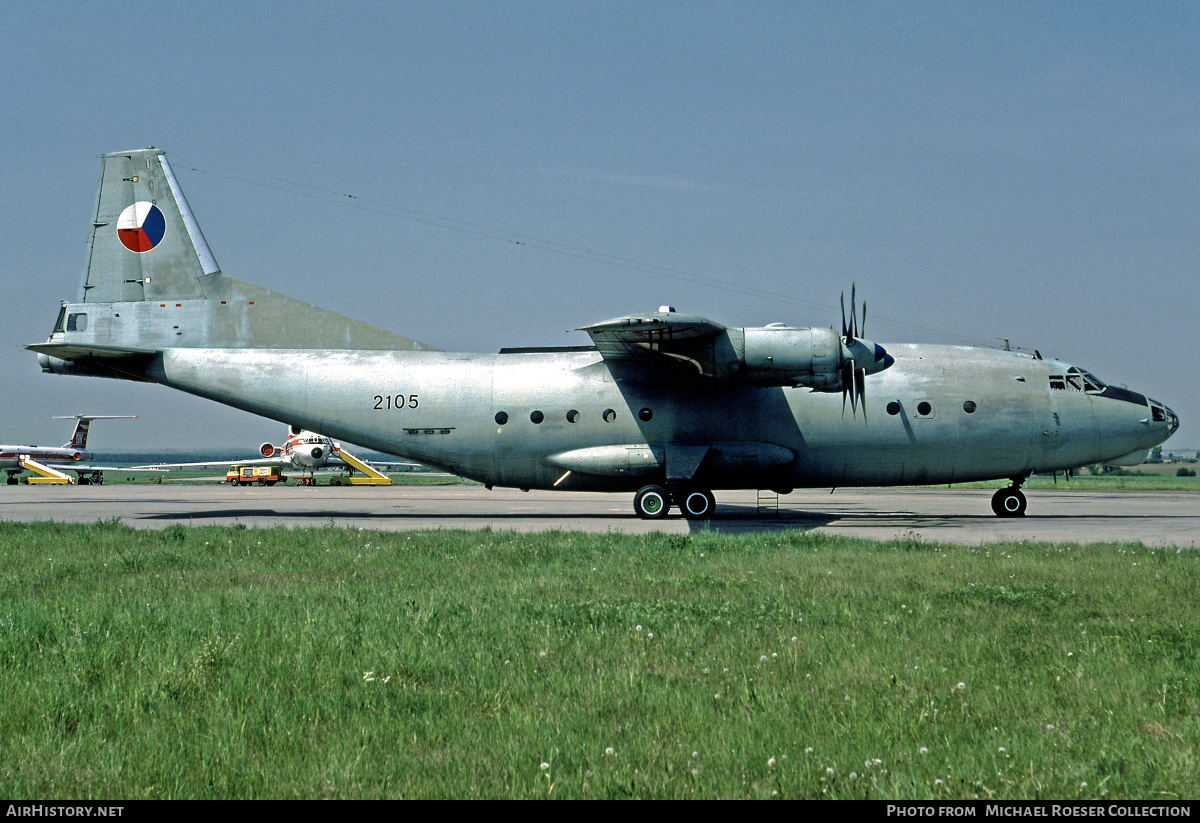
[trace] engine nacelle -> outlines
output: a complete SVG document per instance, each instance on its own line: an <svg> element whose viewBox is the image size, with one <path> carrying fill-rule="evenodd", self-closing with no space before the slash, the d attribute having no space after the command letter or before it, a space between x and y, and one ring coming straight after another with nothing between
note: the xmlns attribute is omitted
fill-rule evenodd
<svg viewBox="0 0 1200 823"><path fill-rule="evenodd" d="M741 375L745 382L761 386L804 385L817 390L830 391L841 389L841 365L849 352L844 352L841 338L834 329L768 326L744 329Z"/></svg>
<svg viewBox="0 0 1200 823"><path fill-rule="evenodd" d="M266 442L261 445L259 450L261 455L266 458L275 457L279 450L276 446L269 442Z"/></svg>

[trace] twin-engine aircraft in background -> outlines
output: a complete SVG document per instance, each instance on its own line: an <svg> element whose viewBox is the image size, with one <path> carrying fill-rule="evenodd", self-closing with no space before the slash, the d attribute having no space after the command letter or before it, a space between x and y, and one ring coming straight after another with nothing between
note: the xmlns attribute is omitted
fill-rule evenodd
<svg viewBox="0 0 1200 823"><path fill-rule="evenodd" d="M410 468L419 465L411 462L392 463L361 460L342 448L341 444L324 435L291 426L281 447L266 441L259 448L260 457L248 459L178 463L158 463L137 468L146 470L238 465L243 466L272 466L284 470L300 471L297 485L313 485L315 472L322 468L346 469L352 477L356 471L364 476L356 482L390 486L391 481L380 470L399 466Z"/></svg>
<svg viewBox="0 0 1200 823"><path fill-rule="evenodd" d="M72 416L57 416L52 419L71 419L77 422L70 440L61 447L49 447L18 445L0 445L0 470L7 472L7 485L16 485L22 473L29 472L28 483L66 484L74 481L81 485L98 484L103 482L103 470L126 471L130 469L120 467L96 465L90 462L95 458L86 448L91 421L99 419L137 419L134 415L76 415ZM75 472L77 480L73 479L67 472Z"/></svg>
<svg viewBox="0 0 1200 823"><path fill-rule="evenodd" d="M502 350L497 354L453 354L227 276L215 261L162 150L150 149L105 154L82 277L74 301L63 303L49 341L32 346L44 371L157 383L493 485L543 489L635 492L634 509L643 518L663 517L674 504L690 519L713 514L713 490L930 484L1006 478L1012 482L992 498L995 514L1014 517L1027 509L1020 486L1032 474L1116 461L1135 462L1177 430L1178 418L1165 405L1130 390L1114 387L1067 363L1008 351L940 345L878 345L862 337L854 298L841 330L778 325L740 329L665 309L586 326L593 346Z"/></svg>

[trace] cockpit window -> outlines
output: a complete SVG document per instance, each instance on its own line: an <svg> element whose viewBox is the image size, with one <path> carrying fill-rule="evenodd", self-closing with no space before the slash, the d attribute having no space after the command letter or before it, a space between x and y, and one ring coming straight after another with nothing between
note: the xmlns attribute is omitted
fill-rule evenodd
<svg viewBox="0 0 1200 823"><path fill-rule="evenodd" d="M1070 367L1065 375L1049 375L1049 385L1051 389L1056 390L1083 391L1098 394L1104 392L1106 385L1092 374L1074 367Z"/></svg>
<svg viewBox="0 0 1200 823"><path fill-rule="evenodd" d="M1106 384L1087 371L1081 371L1085 382L1085 390L1088 391L1101 392L1106 388Z"/></svg>

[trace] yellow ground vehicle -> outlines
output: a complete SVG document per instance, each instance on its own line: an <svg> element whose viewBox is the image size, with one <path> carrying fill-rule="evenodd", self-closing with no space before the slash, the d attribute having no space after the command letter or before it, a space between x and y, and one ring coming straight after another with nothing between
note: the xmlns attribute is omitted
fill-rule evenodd
<svg viewBox="0 0 1200 823"><path fill-rule="evenodd" d="M239 485L244 486L254 483L258 485L272 486L279 482L286 483L287 478L278 466L254 466L230 465L226 475L226 482L235 486Z"/></svg>

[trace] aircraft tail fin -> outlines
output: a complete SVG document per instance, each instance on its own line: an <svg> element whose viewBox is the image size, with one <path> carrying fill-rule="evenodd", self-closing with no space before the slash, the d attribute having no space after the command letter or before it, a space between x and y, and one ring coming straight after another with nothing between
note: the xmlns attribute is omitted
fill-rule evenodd
<svg viewBox="0 0 1200 823"><path fill-rule="evenodd" d="M77 421L76 426L71 438L62 448L85 449L90 425L90 418L80 417Z"/></svg>
<svg viewBox="0 0 1200 823"><path fill-rule="evenodd" d="M86 257L77 295L78 303L126 302L153 299L178 299L201 298L220 291L221 272L162 151L152 148L104 155Z"/></svg>
<svg viewBox="0 0 1200 823"><path fill-rule="evenodd" d="M225 275L220 269L163 151L150 148L103 155L100 179L76 301L64 305L49 343L91 346L90 361L103 360L102 348L161 351L167 348L207 347L222 348L289 348L439 350L434 347Z"/></svg>
<svg viewBox="0 0 1200 823"><path fill-rule="evenodd" d="M73 416L56 416L52 419L73 419L77 421L72 437L67 443L63 444L62 448L73 449L86 449L89 430L91 421L97 419L136 419L136 416L124 415L75 415Z"/></svg>

